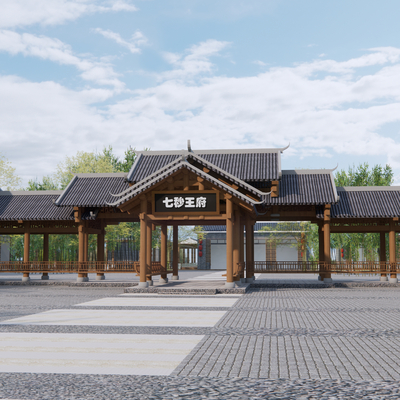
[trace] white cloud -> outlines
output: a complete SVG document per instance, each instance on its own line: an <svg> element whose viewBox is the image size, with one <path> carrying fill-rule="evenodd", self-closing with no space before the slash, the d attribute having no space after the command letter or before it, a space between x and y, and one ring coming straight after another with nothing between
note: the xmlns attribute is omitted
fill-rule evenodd
<svg viewBox="0 0 400 400"><path fill-rule="evenodd" d="M114 32L110 30L104 30L100 28L96 28L94 31L100 34L106 38L114 41L118 44L129 49L131 53L140 53L141 51L140 46L146 45L147 40L141 31L136 31L132 36L129 42L123 39L119 34Z"/></svg>
<svg viewBox="0 0 400 400"><path fill-rule="evenodd" d="M209 59L212 56L218 55L221 51L229 45L229 42L226 42L214 40L208 40L197 45L192 46L186 53L186 55L164 52L164 57L168 63L169 63L175 68L172 70L159 75L161 79L183 79L192 78L200 74L209 73L213 72L214 66Z"/></svg>
<svg viewBox="0 0 400 400"><path fill-rule="evenodd" d="M78 18L85 14L96 13L100 12L137 11L136 7L132 5L130 1L114 0L107 1L85 0L18 0L6 1L1 1L0 24L0 28L7 28L27 26L32 24L53 25L61 24Z"/></svg>
<svg viewBox="0 0 400 400"><path fill-rule="evenodd" d="M105 90L72 91L52 82L32 83L13 77L0 77L0 103L6 105L0 109L0 137L4 154L12 161L20 174L26 176L49 174L60 159L79 150L94 150L110 144L121 154L129 144L139 149L146 147L154 149L178 149L184 147L187 139L191 139L193 148L225 148L285 146L289 141L292 147L285 153L295 158L333 155L331 164L336 165L335 155L347 155L351 163L354 156L362 156L369 160L374 157L385 157L400 173L400 135L396 130L384 131L388 124L398 124L400 130L400 49L392 48L374 49L359 57L344 61L320 60L284 68L274 67L258 75L236 78L213 75L215 68L209 59L227 47L224 43L213 41L194 46L183 55L167 54L173 69L163 74L163 81L149 88L133 91L131 98L115 101L108 106L97 107L96 103L108 98L109 92Z"/></svg>
<svg viewBox="0 0 400 400"><path fill-rule="evenodd" d="M259 60L255 60L254 62L253 60L253 64L260 65L258 66L264 67L268 65L268 64L264 62Z"/></svg>
<svg viewBox="0 0 400 400"><path fill-rule="evenodd" d="M70 46L57 39L41 36L37 36L27 33L21 34L8 30L0 30L0 51L4 51L14 55L19 54L36 57L46 60L49 60L64 65L71 65L76 67L81 73L82 78L96 83L102 85L109 85L114 87L120 91L125 85L118 79L118 75L114 72L112 66L102 61L95 61L79 57L72 52Z"/></svg>

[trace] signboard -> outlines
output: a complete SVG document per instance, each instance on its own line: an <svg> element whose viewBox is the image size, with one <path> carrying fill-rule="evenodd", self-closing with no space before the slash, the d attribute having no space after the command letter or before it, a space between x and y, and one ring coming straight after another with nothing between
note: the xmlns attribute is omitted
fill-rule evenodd
<svg viewBox="0 0 400 400"><path fill-rule="evenodd" d="M187 191L183 192L159 192L154 194L154 213L175 214L186 214L191 213L200 214L212 214L219 213L219 204L218 193L214 191Z"/></svg>

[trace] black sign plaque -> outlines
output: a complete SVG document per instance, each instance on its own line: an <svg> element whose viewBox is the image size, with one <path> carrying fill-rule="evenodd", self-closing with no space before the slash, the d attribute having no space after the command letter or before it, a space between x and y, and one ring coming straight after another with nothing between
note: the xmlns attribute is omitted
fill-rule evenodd
<svg viewBox="0 0 400 400"><path fill-rule="evenodd" d="M161 193L155 193L154 211L158 213L181 213L179 214L193 213L200 214L217 213L218 211L217 192L203 192L195 191L197 192Z"/></svg>

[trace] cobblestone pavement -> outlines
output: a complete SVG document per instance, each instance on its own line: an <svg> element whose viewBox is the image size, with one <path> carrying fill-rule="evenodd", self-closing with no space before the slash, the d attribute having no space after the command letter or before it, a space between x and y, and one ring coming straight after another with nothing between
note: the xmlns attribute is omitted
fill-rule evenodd
<svg viewBox="0 0 400 400"><path fill-rule="evenodd" d="M137 334L155 338L164 334L176 338L193 335L199 338L194 346L169 376L112 374L105 368L101 374L68 373L0 372L0 399L9 399L192 399L400 399L400 354L398 347L400 336L400 290L396 288L357 288L289 289L257 288L242 296L230 307L219 307L217 296L150 296L161 300L159 306L143 306L143 296L136 307L130 296L129 306L108 306L103 309L105 314L118 310L146 310L159 311L161 315L173 310L189 313L218 311L223 315L214 326L126 326L59 325L56 320L50 325L12 323L10 320L51 310L100 310L99 306L84 305L89 301L120 296L122 288L94 288L1 286L0 291L0 322L0 335L32 334L37 339L46 334L77 335L85 334L97 339L105 335L111 334L127 338ZM181 298L182 305L163 307L163 298ZM200 306L203 298L215 299L215 307ZM185 306L185 299L197 299L200 307Z"/></svg>

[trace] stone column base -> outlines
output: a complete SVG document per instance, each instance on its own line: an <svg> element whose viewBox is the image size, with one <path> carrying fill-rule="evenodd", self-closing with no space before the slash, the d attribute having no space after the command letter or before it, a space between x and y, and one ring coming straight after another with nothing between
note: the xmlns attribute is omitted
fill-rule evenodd
<svg viewBox="0 0 400 400"><path fill-rule="evenodd" d="M164 278L160 277L159 279L159 283L161 284L165 284L168 283L168 278Z"/></svg>
<svg viewBox="0 0 400 400"><path fill-rule="evenodd" d="M380 281L384 282L382 281L388 281L388 277L386 276L382 276L380 277Z"/></svg>
<svg viewBox="0 0 400 400"><path fill-rule="evenodd" d="M26 282L30 281L30 277L28 276L26 277L22 277L22 282Z"/></svg>
<svg viewBox="0 0 400 400"><path fill-rule="evenodd" d="M332 278L324 278L323 282L326 283L332 283L333 282Z"/></svg>
<svg viewBox="0 0 400 400"><path fill-rule="evenodd" d="M225 282L225 288L234 288L236 287L236 283L234 282Z"/></svg>
<svg viewBox="0 0 400 400"><path fill-rule="evenodd" d="M77 281L78 283L85 282L85 277L77 277Z"/></svg>
<svg viewBox="0 0 400 400"><path fill-rule="evenodd" d="M398 278L397 277L395 278L390 277L389 279L389 283L398 283Z"/></svg>
<svg viewBox="0 0 400 400"><path fill-rule="evenodd" d="M153 286L153 281L152 280L148 280L148 282L147 280L148 286Z"/></svg>
<svg viewBox="0 0 400 400"><path fill-rule="evenodd" d="M179 275L173 275L172 278L172 280L179 280Z"/></svg>
<svg viewBox="0 0 400 400"><path fill-rule="evenodd" d="M41 278L41 280L49 280L49 275L42 275Z"/></svg>
<svg viewBox="0 0 400 400"><path fill-rule="evenodd" d="M96 280L105 280L105 275L97 275L96 278Z"/></svg>
<svg viewBox="0 0 400 400"><path fill-rule="evenodd" d="M146 288L148 287L148 283L147 281L145 282L139 282L138 287L142 288Z"/></svg>
<svg viewBox="0 0 400 400"><path fill-rule="evenodd" d="M322 275L318 275L318 281L322 281L323 280L321 276Z"/></svg>

